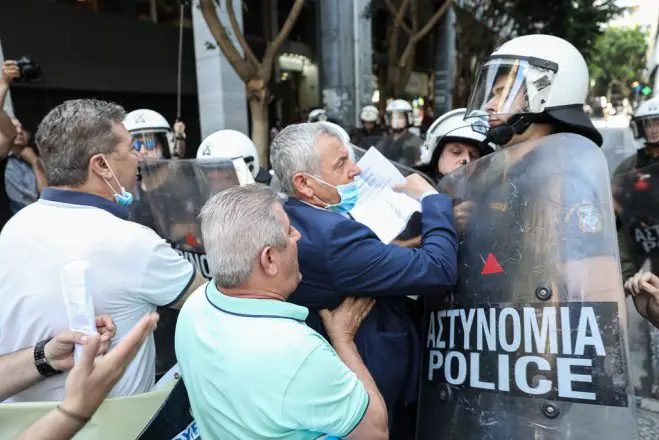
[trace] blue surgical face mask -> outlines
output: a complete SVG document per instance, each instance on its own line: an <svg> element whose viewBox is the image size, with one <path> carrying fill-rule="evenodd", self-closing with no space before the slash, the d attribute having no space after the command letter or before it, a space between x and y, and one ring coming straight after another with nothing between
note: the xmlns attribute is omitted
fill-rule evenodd
<svg viewBox="0 0 659 440"><path fill-rule="evenodd" d="M334 212L345 214L352 210L357 203L359 197L358 184L356 180L349 183L336 186L328 183L317 177L307 174L307 176L311 177L317 181L336 189L340 197L339 203L335 204L329 204L314 195L316 199L326 204L325 208Z"/></svg>
<svg viewBox="0 0 659 440"><path fill-rule="evenodd" d="M126 207L132 204L133 200L133 195L129 192L121 185L112 169L109 164L105 156L104 159L113 177L120 189L120 193L117 193L109 182L105 178L104 180L106 184L110 189L113 193L114 198L116 203L121 206Z"/></svg>

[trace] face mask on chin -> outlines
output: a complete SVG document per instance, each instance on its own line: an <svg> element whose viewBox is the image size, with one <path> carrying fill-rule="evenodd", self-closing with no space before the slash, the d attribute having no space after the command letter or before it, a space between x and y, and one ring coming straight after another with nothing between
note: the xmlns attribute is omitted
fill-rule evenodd
<svg viewBox="0 0 659 440"><path fill-rule="evenodd" d="M359 196L357 180L346 184L335 186L324 181L318 177L307 174L310 177L321 183L327 185L336 189L341 200L335 204L330 204L315 196L312 196L321 202L326 204L325 209L338 213L345 214L352 210L357 203Z"/></svg>
<svg viewBox="0 0 659 440"><path fill-rule="evenodd" d="M134 199L132 193L128 192L120 183L104 155L103 158L115 181L120 189L120 193L115 192L111 184L104 177L103 179L106 184L110 189L113 194L114 199L117 204L124 207L131 205Z"/></svg>

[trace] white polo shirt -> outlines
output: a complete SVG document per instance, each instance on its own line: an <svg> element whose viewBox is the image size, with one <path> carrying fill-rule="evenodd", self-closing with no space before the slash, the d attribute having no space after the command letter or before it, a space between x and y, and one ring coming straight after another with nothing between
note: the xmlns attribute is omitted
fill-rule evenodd
<svg viewBox="0 0 659 440"><path fill-rule="evenodd" d="M117 344L143 316L156 310L156 306L164 306L176 303L195 277L194 266L180 256L151 229L128 220L129 211L104 198L81 192L47 188L39 201L21 210L7 222L0 235L0 356L29 346L70 327L60 286L61 268L69 261L79 258L89 261L88 282L92 293L96 315L109 313L118 329L112 345ZM122 396L146 392L155 384L155 343L151 334L109 396ZM59 400L63 398L66 373L43 380L27 390L12 397L6 402Z"/></svg>

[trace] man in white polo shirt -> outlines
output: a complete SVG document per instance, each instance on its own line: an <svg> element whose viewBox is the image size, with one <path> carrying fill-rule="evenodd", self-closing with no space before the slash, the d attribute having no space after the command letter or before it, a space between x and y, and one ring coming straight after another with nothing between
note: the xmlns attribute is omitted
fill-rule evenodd
<svg viewBox="0 0 659 440"><path fill-rule="evenodd" d="M291 224L275 192L260 184L227 189L211 198L201 211L202 235L214 279L194 292L180 313L175 336L176 353L200 433L205 440L316 439L325 435L350 439L371 440L388 438L387 412L380 392L358 353L353 338L362 320L371 309L374 300L349 298L333 312L325 310L321 313L332 346L304 323L309 310L285 301L301 280L297 258L297 242L301 235Z"/></svg>
<svg viewBox="0 0 659 440"><path fill-rule="evenodd" d="M130 204L135 185L138 157L122 121L125 115L123 108L115 104L94 100L67 101L53 109L40 124L36 139L49 187L44 190L39 201L23 209L8 222L0 235L0 356L33 345L70 326L60 285L61 269L68 262L77 258L89 261L88 286L91 290L96 314L110 314L118 329L112 345L117 344L143 316L155 311L157 306L181 307L188 295L206 280L197 275L192 265L181 257L151 229L129 221L126 206ZM109 396L121 396L146 392L153 386L155 378L155 345L151 334ZM62 374L43 361L37 363L40 373L49 378L8 399L12 402L58 400L63 398L66 373Z"/></svg>

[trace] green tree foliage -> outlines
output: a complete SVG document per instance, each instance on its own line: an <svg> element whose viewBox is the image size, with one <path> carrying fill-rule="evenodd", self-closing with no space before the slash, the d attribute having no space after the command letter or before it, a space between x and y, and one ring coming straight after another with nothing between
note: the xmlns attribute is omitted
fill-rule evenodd
<svg viewBox="0 0 659 440"><path fill-rule="evenodd" d="M563 38L572 43L584 56L588 60L596 40L603 31L603 25L622 13L625 9L618 6L615 0L554 0L548 1L526 0L516 0L508 9L515 23L515 32L518 36L533 33L544 33Z"/></svg>
<svg viewBox="0 0 659 440"><path fill-rule="evenodd" d="M646 54L648 49L647 32L637 27L610 27L596 40L590 60L589 70L592 78L596 80L598 88L605 90L610 99L612 86L617 85L624 92L629 93L629 84L635 80L641 80L646 66Z"/></svg>
<svg viewBox="0 0 659 440"><path fill-rule="evenodd" d="M455 4L457 19L457 50L454 107L465 105L473 85L478 64L476 60L481 60L488 56L495 47L516 36L538 33L548 34L563 38L570 42L589 60L599 35L603 33L605 24L625 10L616 5L616 0L465 0Z"/></svg>

